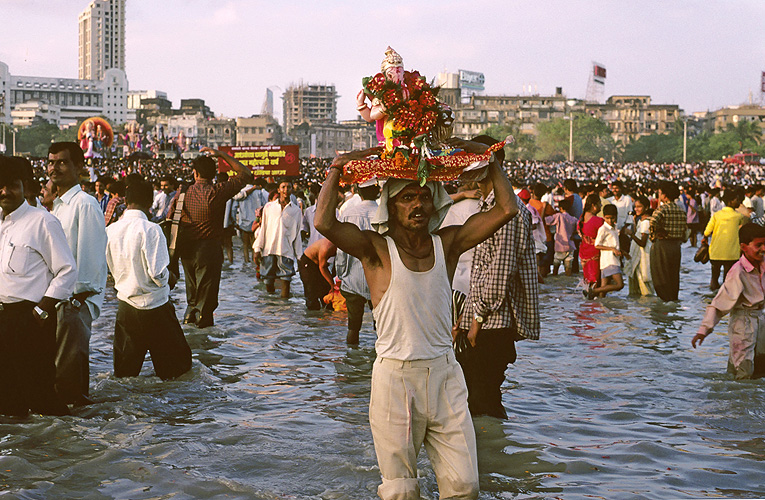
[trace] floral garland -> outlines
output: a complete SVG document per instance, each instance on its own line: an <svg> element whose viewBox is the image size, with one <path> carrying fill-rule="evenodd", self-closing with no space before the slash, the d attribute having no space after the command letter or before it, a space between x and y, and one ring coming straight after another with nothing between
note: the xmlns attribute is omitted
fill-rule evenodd
<svg viewBox="0 0 765 500"><path fill-rule="evenodd" d="M389 80L381 73L361 79L365 93L379 100L386 109L389 119L393 120L393 137L397 138L403 143L408 145L415 136L426 134L436 125L438 114L438 104L436 98L439 89L431 87L417 71L405 71L402 85ZM405 90L409 93L405 100Z"/></svg>

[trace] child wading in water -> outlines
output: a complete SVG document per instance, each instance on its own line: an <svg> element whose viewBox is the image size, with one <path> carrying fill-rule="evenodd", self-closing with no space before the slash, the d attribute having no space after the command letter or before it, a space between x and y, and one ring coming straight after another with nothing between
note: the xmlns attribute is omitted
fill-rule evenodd
<svg viewBox="0 0 765 500"><path fill-rule="evenodd" d="M607 205L603 207L604 223L598 230L594 245L600 252L600 269L601 275L600 286L593 286L583 292L588 298L603 297L609 292L621 290L625 285L622 277L620 257L624 255L628 259L629 255L623 254L619 248L619 234L616 228L616 224L618 211L616 205Z"/></svg>
<svg viewBox="0 0 765 500"><path fill-rule="evenodd" d="M691 341L693 348L701 344L724 315L730 312L731 316L728 327L729 349L728 372L733 374L736 379L759 378L765 374L765 315L763 311L765 304L765 228L753 223L746 223L739 231L739 240L742 256L730 269L721 288L707 309L704 318L698 331Z"/></svg>

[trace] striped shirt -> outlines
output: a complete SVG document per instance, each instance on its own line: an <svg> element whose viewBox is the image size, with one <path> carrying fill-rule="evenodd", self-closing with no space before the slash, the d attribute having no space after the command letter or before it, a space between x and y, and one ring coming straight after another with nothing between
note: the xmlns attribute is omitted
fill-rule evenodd
<svg viewBox="0 0 765 500"><path fill-rule="evenodd" d="M537 265L534 245L531 232L531 214L522 202L518 201L519 213L489 238L475 247L470 280L470 288L460 326L463 330L469 328L476 313L486 318L482 328L487 329L511 328L516 323L518 336L522 339L539 339L540 328ZM493 191L482 201L481 212L488 212L495 204Z"/></svg>

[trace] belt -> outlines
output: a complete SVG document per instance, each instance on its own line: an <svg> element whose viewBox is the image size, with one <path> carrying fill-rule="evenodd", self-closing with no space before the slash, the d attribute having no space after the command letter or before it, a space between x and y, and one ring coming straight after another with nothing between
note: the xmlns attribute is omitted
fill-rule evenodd
<svg viewBox="0 0 765 500"><path fill-rule="evenodd" d="M31 301L22 300L24 301L5 303L0 302L0 311L12 311L18 309L34 307L35 303Z"/></svg>

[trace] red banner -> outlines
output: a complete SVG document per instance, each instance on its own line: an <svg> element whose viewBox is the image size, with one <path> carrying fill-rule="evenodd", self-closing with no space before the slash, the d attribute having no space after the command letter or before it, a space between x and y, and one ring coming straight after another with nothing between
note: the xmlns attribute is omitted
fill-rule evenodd
<svg viewBox="0 0 765 500"><path fill-rule="evenodd" d="M606 78L606 69L603 67L598 65L594 65L593 72L594 70L594 76L597 77L602 78Z"/></svg>
<svg viewBox="0 0 765 500"><path fill-rule="evenodd" d="M299 145L274 145L272 146L221 146L220 150L227 153L250 169L254 176L300 176ZM229 166L223 161L219 159L219 166L221 173L230 170Z"/></svg>
<svg viewBox="0 0 765 500"><path fill-rule="evenodd" d="M762 72L761 90L764 94L765 92L765 71Z"/></svg>

